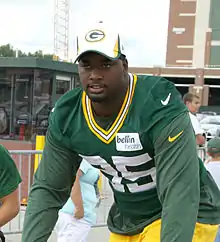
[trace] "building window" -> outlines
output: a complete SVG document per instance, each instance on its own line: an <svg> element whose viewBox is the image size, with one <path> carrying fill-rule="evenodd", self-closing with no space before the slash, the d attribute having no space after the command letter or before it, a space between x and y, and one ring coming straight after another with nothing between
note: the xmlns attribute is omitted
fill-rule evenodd
<svg viewBox="0 0 220 242"><path fill-rule="evenodd" d="M0 138L5 139L10 139L31 141L35 141L36 135L45 135L48 127L48 120L50 112L52 108L52 85L53 77L52 73L44 73L43 71L38 73L34 81L34 73L29 74L25 75L16 75L9 77L4 76L0 76Z"/></svg>
<svg viewBox="0 0 220 242"><path fill-rule="evenodd" d="M0 74L0 138L2 139L11 137L10 136L10 122L12 106L11 105L11 94L12 90L11 79L7 76L3 74Z"/></svg>
<svg viewBox="0 0 220 242"><path fill-rule="evenodd" d="M73 86L72 81L70 76L57 75L56 78L56 95L55 99L56 101L64 94L68 91L72 89Z"/></svg>
<svg viewBox="0 0 220 242"><path fill-rule="evenodd" d="M34 139L36 135L45 135L48 127L48 120L50 112L52 108L52 87L53 77L52 73L47 73L42 72L35 80L34 85L34 89L33 116L33 120L32 124Z"/></svg>
<svg viewBox="0 0 220 242"><path fill-rule="evenodd" d="M20 140L27 140L27 141L31 140L32 136L32 115L33 97L32 93L33 87L33 75L18 75L20 76L16 76L15 87L15 101L13 106L15 111L14 114L14 131L15 137L13 138Z"/></svg>
<svg viewBox="0 0 220 242"><path fill-rule="evenodd" d="M209 98L208 105L211 106L219 106L220 104L220 94L219 96L220 91L220 87L218 85L215 89L215 87L210 87L209 90Z"/></svg>
<svg viewBox="0 0 220 242"><path fill-rule="evenodd" d="M208 85L209 89L208 105L213 108L213 106L217 106L220 107L220 94L219 96L220 90L220 79L216 78L205 78L205 85Z"/></svg>
<svg viewBox="0 0 220 242"><path fill-rule="evenodd" d="M75 87L75 76L61 75L56 75L56 79L54 81L54 72L46 70L32 70L28 69L18 70L18 72L23 74L14 74L8 77L0 68L0 139L10 139L30 141L34 142L36 138L36 135L45 135L48 127L48 120L53 103L68 91Z"/></svg>
<svg viewBox="0 0 220 242"><path fill-rule="evenodd" d="M81 86L79 75L75 75L74 78L75 81L74 86L76 88Z"/></svg>

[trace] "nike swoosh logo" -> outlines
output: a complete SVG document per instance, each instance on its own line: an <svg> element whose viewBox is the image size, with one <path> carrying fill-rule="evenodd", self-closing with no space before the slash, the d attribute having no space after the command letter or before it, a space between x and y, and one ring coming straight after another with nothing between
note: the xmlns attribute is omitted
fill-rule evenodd
<svg viewBox="0 0 220 242"><path fill-rule="evenodd" d="M180 135L181 137L181 134L185 131L181 131L181 132L177 134L177 135L173 137L169 136L168 139L169 142L171 143L175 141Z"/></svg>
<svg viewBox="0 0 220 242"><path fill-rule="evenodd" d="M170 101L171 93L169 93L169 95L167 97L164 101L162 99L161 101L162 105L166 106L169 102Z"/></svg>

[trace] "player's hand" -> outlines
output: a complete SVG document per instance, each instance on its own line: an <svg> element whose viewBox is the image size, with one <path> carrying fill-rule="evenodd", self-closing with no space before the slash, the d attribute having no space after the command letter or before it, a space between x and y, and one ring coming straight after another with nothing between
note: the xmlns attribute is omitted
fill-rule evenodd
<svg viewBox="0 0 220 242"><path fill-rule="evenodd" d="M82 208L75 208L75 211L74 216L76 219L80 219L84 217L84 209Z"/></svg>

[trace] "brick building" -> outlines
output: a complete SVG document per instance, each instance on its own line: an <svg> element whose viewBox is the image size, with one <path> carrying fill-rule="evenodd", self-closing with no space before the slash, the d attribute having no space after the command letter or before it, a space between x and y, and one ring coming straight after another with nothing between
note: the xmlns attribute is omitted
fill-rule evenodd
<svg viewBox="0 0 220 242"><path fill-rule="evenodd" d="M220 0L170 0L170 8L168 28L168 35L166 59L166 66L191 66L197 68L206 68L204 67L220 68L220 13L219 15L220 4Z"/></svg>

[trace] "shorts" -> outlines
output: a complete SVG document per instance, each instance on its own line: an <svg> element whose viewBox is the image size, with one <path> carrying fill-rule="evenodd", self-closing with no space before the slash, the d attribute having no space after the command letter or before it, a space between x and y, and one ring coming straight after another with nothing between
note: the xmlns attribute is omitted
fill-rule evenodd
<svg viewBox="0 0 220 242"><path fill-rule="evenodd" d="M109 242L160 242L160 240L161 220L157 220L151 224L146 227L145 228L142 233L132 236L119 235L117 234L111 233ZM214 242L217 234L218 229L218 225L212 225L206 224L196 223L196 225L192 242Z"/></svg>
<svg viewBox="0 0 220 242"><path fill-rule="evenodd" d="M60 212L59 213L58 219L56 224L55 229L57 236L57 242L86 242L87 237L89 232L91 228L91 224L86 221L82 218L83 219L76 219L71 215L66 213Z"/></svg>

